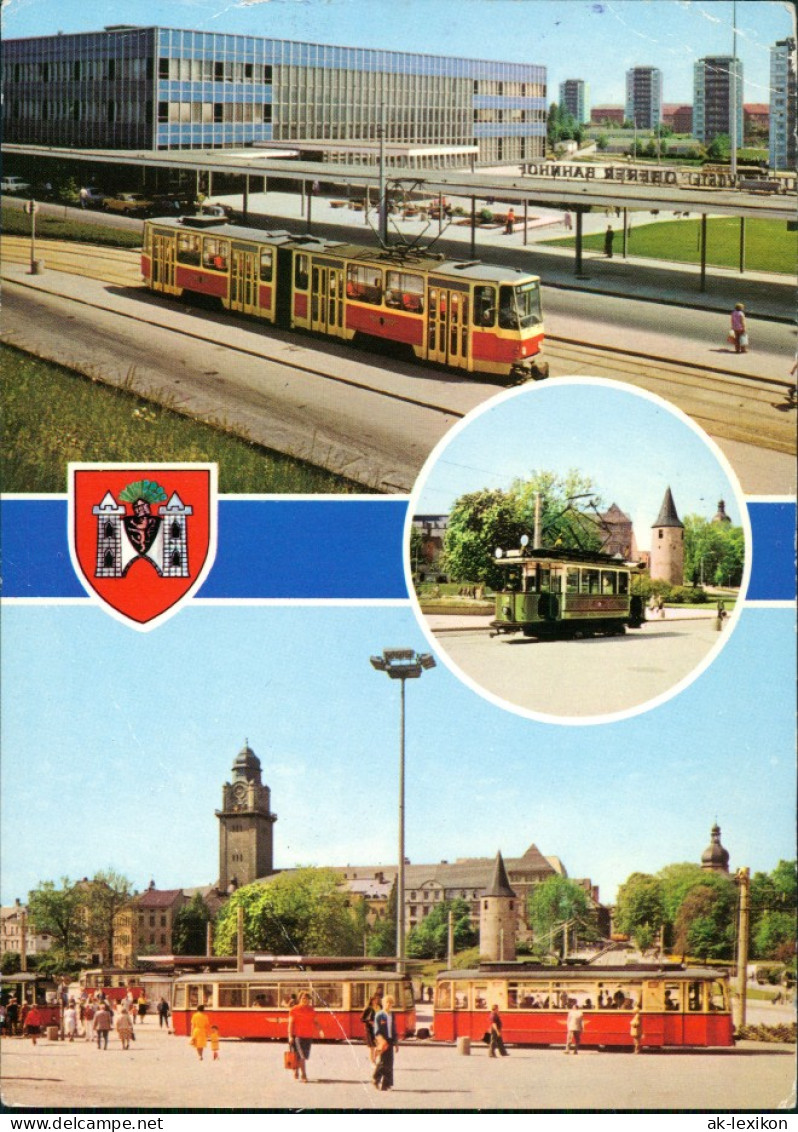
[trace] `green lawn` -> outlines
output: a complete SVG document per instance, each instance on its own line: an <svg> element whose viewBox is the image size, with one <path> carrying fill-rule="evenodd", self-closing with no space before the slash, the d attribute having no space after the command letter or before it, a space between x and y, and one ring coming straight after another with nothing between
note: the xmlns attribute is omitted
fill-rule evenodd
<svg viewBox="0 0 798 1132"><path fill-rule="evenodd" d="M90 211L84 219L74 220L38 213L36 219L36 238L49 239L60 239L123 248L141 248L142 232L107 226L92 220ZM30 217L19 209L6 207L0 213L3 232L9 235L30 236Z"/></svg>
<svg viewBox="0 0 798 1132"><path fill-rule="evenodd" d="M218 462L220 492L230 493L349 493L369 490L357 484L197 422L124 391L98 384L65 368L42 361L7 346L0 346L0 368L3 377L0 397L3 425L3 443L0 458L0 483L4 492L65 492L68 461Z"/></svg>
<svg viewBox="0 0 798 1132"><path fill-rule="evenodd" d="M628 251L632 255L681 262L700 263L700 220L691 215L691 218L634 226L629 235ZM746 269L754 271L766 271L794 275L798 261L798 232L788 232L784 221L751 218L746 221L745 257ZM709 218L707 225L707 263L716 266L735 268L739 266L739 243L740 221L733 217ZM583 247L587 250L603 250L604 234L599 233L583 237ZM545 244L573 247L575 242L573 237L544 241ZM616 255L621 252L622 232L615 222L616 234L614 249Z"/></svg>

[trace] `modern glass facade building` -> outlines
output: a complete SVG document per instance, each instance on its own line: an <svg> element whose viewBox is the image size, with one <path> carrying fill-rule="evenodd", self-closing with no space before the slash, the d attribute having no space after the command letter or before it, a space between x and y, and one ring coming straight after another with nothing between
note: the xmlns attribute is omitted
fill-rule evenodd
<svg viewBox="0 0 798 1132"><path fill-rule="evenodd" d="M770 69L769 159L770 167L775 170L795 171L796 167L796 115L798 96L796 85L796 39L788 38L771 46Z"/></svg>
<svg viewBox="0 0 798 1132"><path fill-rule="evenodd" d="M419 146L478 146L478 164L512 163L544 155L546 120L546 71L541 66L304 43L245 36L125 25L96 32L6 41L4 45L3 90L6 141L59 146L153 150L231 148L272 141L329 141L333 156L336 142L372 142L378 137L384 104L387 142ZM457 160L453 154L438 162Z"/></svg>
<svg viewBox="0 0 798 1132"><path fill-rule="evenodd" d="M657 67L640 66L630 69L626 74L626 100L625 109L626 119L634 123L639 129L657 129L662 120L662 73Z"/></svg>
<svg viewBox="0 0 798 1132"><path fill-rule="evenodd" d="M589 87L585 81L580 79L570 79L560 83L560 91L559 103L560 107L565 109L580 125L590 122L590 110Z"/></svg>
<svg viewBox="0 0 798 1132"><path fill-rule="evenodd" d="M743 142L743 74L742 61L731 56L720 56L700 58L694 65L694 76L693 133L703 144L707 144L720 135L732 136L732 106L735 105L737 145L741 146Z"/></svg>

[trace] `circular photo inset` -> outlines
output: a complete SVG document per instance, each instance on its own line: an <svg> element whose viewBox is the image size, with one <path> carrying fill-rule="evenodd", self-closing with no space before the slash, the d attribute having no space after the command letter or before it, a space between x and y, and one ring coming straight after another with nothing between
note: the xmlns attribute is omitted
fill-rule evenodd
<svg viewBox="0 0 798 1132"><path fill-rule="evenodd" d="M526 387L497 397L464 418L434 450L418 478L407 513L405 570L421 625L440 657L471 687L500 705L537 719L572 724L608 722L654 707L682 689L710 663L735 627L750 574L750 525L741 489L722 452L689 418L657 396L600 378L568 378Z"/></svg>

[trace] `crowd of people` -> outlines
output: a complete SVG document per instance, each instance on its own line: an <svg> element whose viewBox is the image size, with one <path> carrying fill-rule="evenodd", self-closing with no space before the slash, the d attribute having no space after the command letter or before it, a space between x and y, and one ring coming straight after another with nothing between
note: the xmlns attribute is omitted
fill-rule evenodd
<svg viewBox="0 0 798 1132"><path fill-rule="evenodd" d="M70 1042L80 1039L90 1042L96 1041L98 1049L107 1050L110 1033L115 1031L120 1040L123 1051L127 1050L135 1039L134 1025L143 1024L151 1006L144 991L137 995L130 991L116 1001L101 991L93 992L84 990L77 998L66 992L59 994L60 1010L55 1015L52 1007L19 1000L14 994L0 1008L0 1032L3 1036L30 1038L34 1046L49 1024L56 1025L63 1039ZM156 1008L160 1027L169 1027L170 1007L166 999L161 997Z"/></svg>

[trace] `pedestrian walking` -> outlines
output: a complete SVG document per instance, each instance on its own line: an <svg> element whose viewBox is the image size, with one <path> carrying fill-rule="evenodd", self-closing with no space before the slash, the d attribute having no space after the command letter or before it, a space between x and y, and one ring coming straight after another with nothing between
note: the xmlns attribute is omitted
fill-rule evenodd
<svg viewBox="0 0 798 1132"><path fill-rule="evenodd" d="M214 1025L210 1028L209 1041L212 1053L212 1060L219 1060L219 1047L220 1037L218 1027Z"/></svg>
<svg viewBox="0 0 798 1132"><path fill-rule="evenodd" d="M33 1046L37 1045L37 1040L41 1033L44 1023L44 1019L43 1014L39 1007L34 1004L28 1008L25 1014L24 1025L24 1033L31 1038Z"/></svg>
<svg viewBox="0 0 798 1132"><path fill-rule="evenodd" d="M502 1030L502 1022L499 1010L498 1005L493 1005L491 1009L490 1026L489 1056L495 1059L497 1051L503 1057L509 1055L503 1043Z"/></svg>
<svg viewBox="0 0 798 1132"><path fill-rule="evenodd" d="M573 1006L569 1010L566 1020L566 1039L565 1054L567 1055L570 1048L573 1048L574 1055L577 1055L585 1023L583 1012L578 1006Z"/></svg>
<svg viewBox="0 0 798 1132"><path fill-rule="evenodd" d="M505 234L513 234L514 230L515 216L514 210L511 206L506 216L505 227Z"/></svg>
<svg viewBox="0 0 798 1132"><path fill-rule="evenodd" d="M142 991L137 1000L138 1013L138 1017L141 1023L143 1023L149 1008L149 1002L144 991Z"/></svg>
<svg viewBox="0 0 798 1132"><path fill-rule="evenodd" d="M208 1040L211 1024L209 1017L205 1012L204 1004L200 1004L191 1018L190 1027L190 1044L196 1049L199 1060L203 1060L203 1052Z"/></svg>
<svg viewBox="0 0 798 1132"><path fill-rule="evenodd" d="M78 1029L78 1011L74 1000L70 1000L68 1005L63 1014L64 1030L65 1038L72 1042L77 1035Z"/></svg>
<svg viewBox="0 0 798 1132"><path fill-rule="evenodd" d="M386 1091L392 1088L394 1084L393 1070L394 1066L394 1058L397 1047L396 1025L393 1011L394 999L390 996L386 996L383 1001L382 1009L377 1012L375 1019L375 1037L377 1053L376 1065L373 1077L374 1086L379 1090Z"/></svg>
<svg viewBox="0 0 798 1132"><path fill-rule="evenodd" d="M83 1010L84 1036L86 1041L92 1041L94 1036L93 1030L94 1024L94 1019L97 1007L90 998L84 1003Z"/></svg>
<svg viewBox="0 0 798 1132"><path fill-rule="evenodd" d="M636 1008L630 1021L630 1034L632 1038L633 1046L633 1051L636 1055L640 1053L642 1030L642 1023L640 1009Z"/></svg>
<svg viewBox="0 0 798 1132"><path fill-rule="evenodd" d="M157 1011L159 1019L159 1029L166 1025L167 1031L169 1027L169 1023L170 1009L169 1004L165 998L161 997L157 1005Z"/></svg>
<svg viewBox="0 0 798 1132"><path fill-rule="evenodd" d="M376 1045L374 1024L377 1012L381 1009L381 1000L379 995L373 995L369 1001L361 1015L361 1021L364 1026L364 1037L366 1045L369 1051L369 1057L372 1064L376 1061ZM422 983L422 997L424 988Z"/></svg>
<svg viewBox="0 0 798 1132"><path fill-rule="evenodd" d="M731 314L731 322L730 339L734 341L735 349L735 353L743 353L747 352L749 343L747 331L744 303L737 303Z"/></svg>
<svg viewBox="0 0 798 1132"><path fill-rule="evenodd" d="M132 1020L128 1008L123 1005L116 1019L116 1030L121 1042L123 1050L129 1050L130 1043L134 1036Z"/></svg>
<svg viewBox="0 0 798 1132"><path fill-rule="evenodd" d="M81 209L86 209L88 206L88 200L89 196L87 188L84 187L79 190L79 201Z"/></svg>
<svg viewBox="0 0 798 1132"><path fill-rule="evenodd" d="M566 231L572 231L572 220L570 212L566 212L564 215L564 224Z"/></svg>
<svg viewBox="0 0 798 1132"><path fill-rule="evenodd" d="M611 225L608 225L604 238L604 253L607 258L613 258L613 253L614 231Z"/></svg>
<svg viewBox="0 0 798 1132"><path fill-rule="evenodd" d="M93 1019L94 1030L97 1040L97 1048L107 1050L108 1046L108 1037L112 1022L111 1012L103 1001L101 1001Z"/></svg>
<svg viewBox="0 0 798 1132"><path fill-rule="evenodd" d="M297 1058L297 1066L294 1070L294 1077L307 1083L306 1063L311 1053L312 1040L317 1034L322 1038L324 1035L314 1009L311 1004L309 993L303 992L299 998L299 1002L289 1010L288 1023L288 1041Z"/></svg>
<svg viewBox="0 0 798 1132"><path fill-rule="evenodd" d="M9 1001L6 1008L6 1025L9 1036L15 1036L18 1032L20 1011L19 1002L16 996L12 996Z"/></svg>

